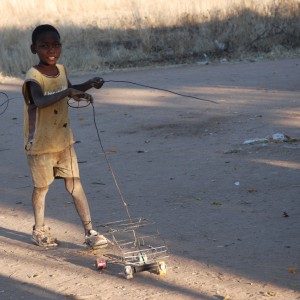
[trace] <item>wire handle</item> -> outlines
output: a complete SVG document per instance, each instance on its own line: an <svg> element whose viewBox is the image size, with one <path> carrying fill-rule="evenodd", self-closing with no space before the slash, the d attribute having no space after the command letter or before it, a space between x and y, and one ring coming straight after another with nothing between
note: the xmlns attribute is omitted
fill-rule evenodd
<svg viewBox="0 0 300 300"><path fill-rule="evenodd" d="M121 80L104 80L105 83L126 83L139 86L148 88L162 91L177 95L182 97L195 99L200 101L204 101L216 104L218 104L218 102L211 100L206 99L197 97L195 96L183 94L166 89L162 88L155 87L147 85L134 82Z"/></svg>
<svg viewBox="0 0 300 300"><path fill-rule="evenodd" d="M8 109L9 101L13 99L14 98L9 98L7 94L4 92L0 92L0 98L1 100L0 107L4 106L3 110L0 113L0 115L3 115L6 111ZM3 103L2 101L2 97L6 98L3 101Z"/></svg>
<svg viewBox="0 0 300 300"><path fill-rule="evenodd" d="M95 109L93 103L91 103L93 111L93 119L97 134L98 139L100 146L105 158L107 164L111 173L116 187L122 201L123 205L124 206L129 219L131 221L132 219L128 209L128 207L122 192L120 188L113 169L108 159L105 151L103 146L99 131L96 120L96 114Z"/></svg>

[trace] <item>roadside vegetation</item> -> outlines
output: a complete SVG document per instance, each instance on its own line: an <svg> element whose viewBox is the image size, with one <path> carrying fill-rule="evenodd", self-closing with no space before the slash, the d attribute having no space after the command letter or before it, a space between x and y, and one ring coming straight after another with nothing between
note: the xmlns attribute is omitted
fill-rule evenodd
<svg viewBox="0 0 300 300"><path fill-rule="evenodd" d="M112 0L108 1L98 0L47 1L43 0L1 0L0 5L2 16L0 23L0 73L4 75L21 76L35 61L29 49L32 29L38 24L51 23L61 31L63 46L63 61L71 72L92 72L113 69L168 64L174 64L220 60L234 60L261 57L280 57L299 53L300 45L300 0L188 0L183 3L177 0L171 2L160 0Z"/></svg>

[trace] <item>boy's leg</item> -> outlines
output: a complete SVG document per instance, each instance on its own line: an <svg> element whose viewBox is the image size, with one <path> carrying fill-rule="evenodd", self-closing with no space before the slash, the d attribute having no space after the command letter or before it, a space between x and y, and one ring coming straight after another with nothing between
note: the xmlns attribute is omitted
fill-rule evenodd
<svg viewBox="0 0 300 300"><path fill-rule="evenodd" d="M89 247L96 248L108 245L107 244L107 240L104 236L99 234L93 229L91 219L90 211L88 201L79 178L65 178L65 185L68 192L72 195L75 206L78 213L82 222L85 232L86 240L85 242Z"/></svg>
<svg viewBox="0 0 300 300"><path fill-rule="evenodd" d="M48 187L43 188L39 188L35 187L34 188L32 196L32 204L34 213L35 223L35 229L42 229L42 228L44 225L45 202L46 195L48 191Z"/></svg>
<svg viewBox="0 0 300 300"><path fill-rule="evenodd" d="M86 236L90 230L92 229L92 227L90 212L88 202L84 191L81 182L79 178L65 178L65 185L67 190L71 195L73 198L74 203L83 225L85 232Z"/></svg>
<svg viewBox="0 0 300 300"><path fill-rule="evenodd" d="M33 228L32 236L32 240L38 245L44 247L55 247L59 244L57 244L57 239L53 237L52 236L50 232L50 228L44 225L45 202L46 195L48 191L48 187L40 188L34 187L32 198L33 211L34 211L35 224Z"/></svg>

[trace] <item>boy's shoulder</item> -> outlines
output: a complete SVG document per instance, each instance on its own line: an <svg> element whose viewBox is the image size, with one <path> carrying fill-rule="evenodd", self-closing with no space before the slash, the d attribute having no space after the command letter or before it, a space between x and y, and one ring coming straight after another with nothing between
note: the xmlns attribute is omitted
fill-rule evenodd
<svg viewBox="0 0 300 300"><path fill-rule="evenodd" d="M35 67L31 67L26 73L25 77L25 81L28 81L34 79L36 80L40 78L42 75Z"/></svg>

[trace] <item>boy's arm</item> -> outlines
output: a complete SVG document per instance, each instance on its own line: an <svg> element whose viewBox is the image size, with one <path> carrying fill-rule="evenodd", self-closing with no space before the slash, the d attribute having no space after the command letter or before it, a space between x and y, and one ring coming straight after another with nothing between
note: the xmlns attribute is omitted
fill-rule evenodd
<svg viewBox="0 0 300 300"><path fill-rule="evenodd" d="M99 77L95 77L81 84L73 85L69 82L69 87L73 88L80 91L84 91L84 92L94 87L94 88L99 89L103 86L104 82L105 81L101 78Z"/></svg>
<svg viewBox="0 0 300 300"><path fill-rule="evenodd" d="M75 89L70 87L60 92L55 93L50 95L44 95L42 89L37 83L33 82L27 82L29 93L30 91L30 97L31 99L37 107L42 108L46 107L55 103L61 100L66 97L68 97L72 98L77 101L85 100L93 103L93 99L91 95L82 91L78 90Z"/></svg>

